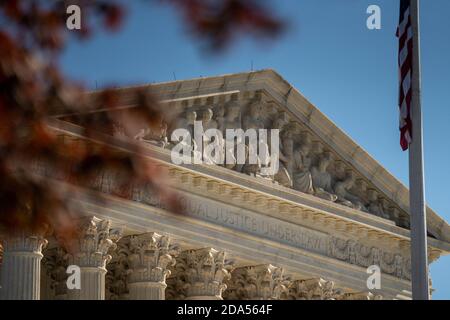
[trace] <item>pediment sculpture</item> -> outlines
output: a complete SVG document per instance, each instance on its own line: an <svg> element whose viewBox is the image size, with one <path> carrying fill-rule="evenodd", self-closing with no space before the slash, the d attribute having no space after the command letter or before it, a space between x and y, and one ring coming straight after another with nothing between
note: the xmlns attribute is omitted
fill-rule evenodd
<svg viewBox="0 0 450 320"><path fill-rule="evenodd" d="M228 101L214 102L207 98L206 105L196 104L185 106L171 124L164 122L156 129L142 129L134 138L151 144L170 149L182 139L169 140L177 128L185 129L190 133L191 141L190 150L192 157L202 157L198 144L194 137L194 124L197 120L202 124L203 130L215 129L222 134L221 147L215 152L221 152L220 157L230 156L232 160L217 164L241 173L259 177L280 185L332 202L351 208L373 214L377 216L395 221L398 225L405 226L404 222L398 215L398 208L373 187L367 188L368 184L350 167L344 162L305 126L288 114L278 106L266 101L258 91L252 98L241 98L233 94ZM236 130L261 129L279 129L279 150L278 171L272 175L263 174L263 169L270 161L271 142L270 135L264 141L258 141L258 158L256 163L248 163L248 156L253 150L254 146L248 142L247 135L243 140L236 137L235 144L227 143L226 129ZM239 145L244 147L246 159L245 163L237 162ZM214 164L213 159L206 159L205 163ZM212 142L203 140L204 146ZM117 135L122 133L117 131Z"/></svg>

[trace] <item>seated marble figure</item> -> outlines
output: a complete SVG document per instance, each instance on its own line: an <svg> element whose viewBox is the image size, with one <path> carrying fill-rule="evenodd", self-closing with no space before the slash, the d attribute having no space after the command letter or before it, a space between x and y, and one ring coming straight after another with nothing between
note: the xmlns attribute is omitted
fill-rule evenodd
<svg viewBox="0 0 450 320"><path fill-rule="evenodd" d="M314 193L317 196L323 199L331 201L336 201L338 197L334 193L332 186L332 176L327 170L331 161L331 156L328 152L323 154L319 158L317 165L312 167L311 171L313 183Z"/></svg>
<svg viewBox="0 0 450 320"><path fill-rule="evenodd" d="M344 205L358 210L367 211L367 209L361 199L350 191L355 183L355 179L353 174L349 173L343 181L340 181L335 184L334 189L337 198L336 202Z"/></svg>
<svg viewBox="0 0 450 320"><path fill-rule="evenodd" d="M279 169L273 178L277 182L282 185L286 187L292 188L293 186L292 178L294 158L294 141L290 135L285 135L281 142L281 146L279 154Z"/></svg>
<svg viewBox="0 0 450 320"><path fill-rule="evenodd" d="M368 190L368 200L369 202L368 207L368 211L373 214L384 218L389 219L390 217L388 213L386 213L381 202L378 197L378 193L375 190L372 189Z"/></svg>
<svg viewBox="0 0 450 320"><path fill-rule="evenodd" d="M248 149L247 154L258 154L257 164L250 163L246 163L242 169L242 173L243 172L250 175L259 175L261 170L261 166L269 164L270 160L270 155L269 148L268 144L260 139L258 139L258 150L251 150L254 146L251 144L247 144ZM262 118L262 104L258 101L254 101L248 106L249 111L244 117L242 123L243 128L245 131L249 129L253 129L257 130L266 128L264 122Z"/></svg>
<svg viewBox="0 0 450 320"><path fill-rule="evenodd" d="M293 133L291 129L288 125L288 121L285 114L279 114L273 122L272 127L276 129L280 130L281 139L280 143L279 158L279 169L272 179L282 185L289 188L293 187L292 177L293 165L293 158L294 142L292 137Z"/></svg>
<svg viewBox="0 0 450 320"><path fill-rule="evenodd" d="M198 150L197 142L194 139L194 124L197 119L197 112L193 110L187 110L184 115L176 124L176 128L182 128L188 130L190 137L190 141L185 141L181 136L177 136L175 132L176 131L172 132L172 142L177 141L180 143L185 144L185 147L191 150L191 156L197 159L201 159L201 154Z"/></svg>
<svg viewBox="0 0 450 320"><path fill-rule="evenodd" d="M299 191L310 194L314 193L312 178L310 168L311 163L310 152L310 144L306 141L301 144L300 148L294 151L293 171L293 178L292 176L293 184L293 188Z"/></svg>
<svg viewBox="0 0 450 320"><path fill-rule="evenodd" d="M226 152L230 159L224 165L226 168L238 171L241 171L243 164L237 164L236 153L236 145L242 142L237 140L235 144L234 141L226 141L226 129L235 129L241 127L241 119L240 106L236 101L231 101L226 104L225 108L219 108L219 111L216 120L218 124L218 128L222 133L225 138L225 146L229 145L231 149L226 151Z"/></svg>
<svg viewBox="0 0 450 320"><path fill-rule="evenodd" d="M140 130L134 137L134 139L138 140L159 146L165 148L168 144L168 139L167 134L168 126L165 121L161 120L159 123L152 127L148 127Z"/></svg>
<svg viewBox="0 0 450 320"><path fill-rule="evenodd" d="M277 173L269 178L284 186L334 202L359 210L366 211L381 217L389 218L378 198L377 192L368 192L367 204L354 193L355 179L353 173L349 173L343 180L336 180L328 169L332 160L330 151L319 154L316 162L312 165L311 143L305 139L297 149L293 136L294 133L289 126L289 121L279 115L272 121L272 128L278 128L282 134L282 138L280 142L279 163L279 169ZM223 143L226 144L226 129L265 129L265 122L263 115L263 104L259 101L253 101L248 106L247 111L241 119L241 105L235 101L230 101L213 108L212 106L203 108L201 112L201 121L204 130L217 129L223 133L224 139ZM234 141L232 150L227 151L224 146L223 152L234 156L236 160L223 164L226 168L256 176L260 175L262 164L265 159L258 159L258 164L237 164L236 153L236 145L243 141ZM167 145L167 125L163 122L158 130L145 129L138 133L135 138L163 146ZM197 119L197 112L193 110L187 110L184 117L179 120L178 128L187 128L194 138L194 123ZM192 139L192 156L201 157L194 139ZM248 158L249 146L245 142L245 157ZM259 148L266 148L269 155L269 144L258 145Z"/></svg>
<svg viewBox="0 0 450 320"><path fill-rule="evenodd" d="M207 164L212 164L216 163L215 159L224 159L223 144L223 140L219 140L217 136L216 139L220 142L220 146L218 154L214 154L210 156L206 151L205 153L207 147L211 142L206 135L203 135L203 162ZM212 109L208 107L203 111L202 116L202 120L201 118L203 130L206 131L210 129L218 129L218 125L217 121L213 119L214 113ZM218 163L222 163L222 160L219 160Z"/></svg>

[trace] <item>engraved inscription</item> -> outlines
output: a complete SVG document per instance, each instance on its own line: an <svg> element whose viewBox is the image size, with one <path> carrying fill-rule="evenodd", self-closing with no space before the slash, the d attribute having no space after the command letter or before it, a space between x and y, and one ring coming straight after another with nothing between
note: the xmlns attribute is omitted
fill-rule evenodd
<svg viewBox="0 0 450 320"><path fill-rule="evenodd" d="M287 222L281 221L271 217L264 217L243 209L235 209L229 208L214 202L193 196L180 195L179 200L186 215L196 217L204 220L259 236L294 246L300 248L309 250L323 254L327 254L328 235L316 231L308 230L300 226Z"/></svg>

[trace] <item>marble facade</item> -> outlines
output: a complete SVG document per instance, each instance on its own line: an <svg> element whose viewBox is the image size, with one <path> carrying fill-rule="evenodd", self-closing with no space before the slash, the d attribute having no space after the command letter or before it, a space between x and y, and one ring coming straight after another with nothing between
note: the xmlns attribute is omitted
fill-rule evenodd
<svg viewBox="0 0 450 320"><path fill-rule="evenodd" d="M150 85L148 90L160 97L167 114L159 129L142 128L133 136L125 137L119 122L107 143L113 148L123 149L129 141L141 143L149 153L143 155L152 160L166 174L170 190L176 193L182 211L175 213L148 188L133 186L124 191L115 172L99 172L90 190L79 190L73 200L84 213L76 252L69 254L50 236L46 238L30 235L2 239L3 257L1 267L2 299L144 299L152 300L175 299L261 299L313 300L410 299L411 277L408 200L408 190L273 70L254 72ZM262 174L262 164L188 165L175 165L170 161L171 134L176 127L191 130L194 119L202 121L203 127L223 131L229 128L280 129L280 149L279 172L272 176ZM428 207L429 263L450 252L450 226ZM49 126L67 139L78 139L82 131L76 124L54 119ZM68 265L78 265L81 271L81 290L68 290L66 284ZM381 289L367 289L367 266L378 265L381 271ZM35 171L55 180L54 184L64 184L64 177L59 177L43 164L38 164ZM133 104L125 94L123 104L132 108Z"/></svg>

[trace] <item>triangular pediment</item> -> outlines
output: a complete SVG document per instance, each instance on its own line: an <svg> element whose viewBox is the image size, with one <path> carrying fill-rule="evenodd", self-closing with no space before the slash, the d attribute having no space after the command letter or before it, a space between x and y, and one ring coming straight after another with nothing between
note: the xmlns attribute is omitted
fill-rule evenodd
<svg viewBox="0 0 450 320"><path fill-rule="evenodd" d="M235 123L235 128L240 125L245 129L246 123L258 124L261 129L280 129L281 151L291 145L285 140L292 139L292 148L297 158L293 157L292 161L303 162L303 167L290 168L287 172L291 182L290 186L285 177L272 177L273 182L305 193L309 193L323 199L386 219L393 221L400 227L409 229L409 196L407 188L402 184L295 89L273 70L260 71L148 85L139 87L148 90L159 97L162 103L168 125L167 132L147 132L145 137L141 135L140 139L169 149L171 145L157 140L164 136L169 137L174 129L189 123L188 118L196 117L200 120L206 112L211 114L211 122L215 128L225 128ZM450 242L450 226L432 210L427 208L429 234L439 240ZM136 103L127 95L127 91L136 88L121 88L123 106L132 108ZM254 104L258 105L259 110L257 115L250 110ZM228 116L232 109L237 110L238 116ZM289 159L281 163L282 168L288 168ZM308 185L308 174L312 181L312 190ZM90 96L95 97L97 93L93 92Z"/></svg>

